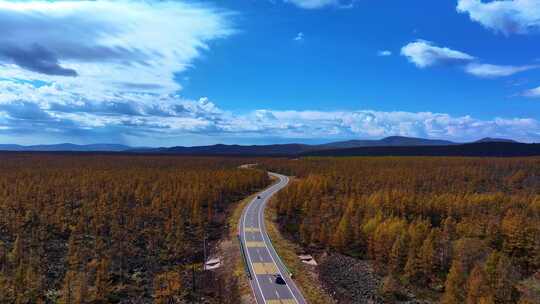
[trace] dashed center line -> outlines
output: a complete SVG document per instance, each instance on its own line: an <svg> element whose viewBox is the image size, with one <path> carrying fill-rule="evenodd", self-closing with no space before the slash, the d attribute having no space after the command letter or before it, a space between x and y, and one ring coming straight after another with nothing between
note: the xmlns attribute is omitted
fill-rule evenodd
<svg viewBox="0 0 540 304"><path fill-rule="evenodd" d="M265 199L255 199L248 205L243 216L241 226L241 230L246 251L246 258L250 268L254 275L254 280L250 282L258 304L304 304L306 303L293 281L283 287L287 289L279 289L274 280L275 275L279 274L283 276L282 271L278 266L267 244L262 213L264 209L264 205L267 199L264 195L268 193L271 195L287 184L288 178L281 176L277 176L281 179L279 183L271 187L260 195ZM260 259L256 263L250 255L250 250L252 256L255 255ZM273 300L272 288L277 298ZM269 283L263 282L265 276ZM264 290L270 294L265 295ZM301 300L296 299L298 295ZM264 254L260 251L264 249ZM295 291L291 290L291 286Z"/></svg>

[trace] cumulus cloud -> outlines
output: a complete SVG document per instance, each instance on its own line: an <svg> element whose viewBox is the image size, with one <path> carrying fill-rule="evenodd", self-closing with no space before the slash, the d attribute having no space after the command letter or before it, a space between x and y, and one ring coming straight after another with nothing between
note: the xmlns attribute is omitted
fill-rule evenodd
<svg viewBox="0 0 540 304"><path fill-rule="evenodd" d="M391 56L392 54L392 52L388 50L380 50L382 51L378 51L377 54L379 56L383 57L387 56Z"/></svg>
<svg viewBox="0 0 540 304"><path fill-rule="evenodd" d="M295 5L300 8L307 9L318 9L326 7L351 8L353 5L354 0L349 1L339 0L284 0L284 1Z"/></svg>
<svg viewBox="0 0 540 304"><path fill-rule="evenodd" d="M540 2L536 0L516 0L494 1L483 2L482 0L458 0L457 11L461 13L467 13L472 20L481 24L485 27L492 30L506 34L524 34L533 31L538 31L540 28Z"/></svg>
<svg viewBox="0 0 540 304"><path fill-rule="evenodd" d="M411 62L417 66L423 68L438 65L450 65L461 64L475 60L475 57L460 51L455 50L445 47L439 47L428 41L422 40L418 40L410 43L401 48L401 55L405 56Z"/></svg>
<svg viewBox="0 0 540 304"><path fill-rule="evenodd" d="M536 98L540 98L540 86L526 91L522 94L522 95L526 97Z"/></svg>
<svg viewBox="0 0 540 304"><path fill-rule="evenodd" d="M186 100L177 95L159 95L144 93L133 93L117 96L99 102L83 98L63 90L56 84L45 84L38 87L31 83L5 81L0 81L0 137L9 135L54 137L64 139L105 138L109 141L126 142L137 145L145 145L149 139L159 142L166 142L168 138L192 136L204 137L204 142L219 142L221 138L279 138L284 139L359 138L377 138L393 135L416 136L431 138L446 138L456 140L470 140L483 136L493 136L508 137L526 141L540 141L540 122L530 118L494 118L486 121L468 116L452 116L445 113L359 110L351 111L304 111L261 109L243 113L239 113L223 110L208 99Z"/></svg>
<svg viewBox="0 0 540 304"><path fill-rule="evenodd" d="M508 76L521 72L533 69L539 68L540 66L536 65L515 66L507 65L497 65L487 64L471 63L465 67L465 71L470 74L478 77L489 78L501 77Z"/></svg>
<svg viewBox="0 0 540 304"><path fill-rule="evenodd" d="M278 111L263 109L241 114L221 109L208 99L187 100L179 96L180 85L175 81L175 74L185 71L217 39L228 37L235 32L231 22L232 14L209 5L180 1L0 1L0 119L0 138L51 138L82 142L89 140L124 142L144 146L150 139L159 142L172 138L191 136L202 138L244 137L249 136L264 138L345 138L356 137L375 138L394 134L463 140L475 138L483 135L509 137L524 140L539 139L540 128L537 120L519 118L483 120L435 113L387 112L365 110L351 111ZM468 62L473 57L464 53L434 46L424 40L401 51L420 67L457 61ZM298 1L305 8L315 8L334 5L341 6L343 2L331 1Z"/></svg>
<svg viewBox="0 0 540 304"><path fill-rule="evenodd" d="M359 110L350 112L340 111L329 112L311 111L273 111L272 113L282 125L289 126L288 130L292 136L300 137L309 134L313 136L377 138L392 135L417 136L431 138L447 138L457 140L467 140L475 138L479 135L503 135L515 138L521 138L531 140L540 136L540 123L533 119L512 119L496 118L492 120L483 120L475 119L469 116L455 117L446 114L426 112L388 112L364 110Z"/></svg>

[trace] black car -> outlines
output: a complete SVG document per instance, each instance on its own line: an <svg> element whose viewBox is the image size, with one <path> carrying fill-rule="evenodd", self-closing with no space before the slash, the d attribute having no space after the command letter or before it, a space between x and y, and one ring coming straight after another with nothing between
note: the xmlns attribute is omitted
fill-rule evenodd
<svg viewBox="0 0 540 304"><path fill-rule="evenodd" d="M275 275L275 283L281 285L286 285L286 282L285 281L280 274L276 274L278 275Z"/></svg>

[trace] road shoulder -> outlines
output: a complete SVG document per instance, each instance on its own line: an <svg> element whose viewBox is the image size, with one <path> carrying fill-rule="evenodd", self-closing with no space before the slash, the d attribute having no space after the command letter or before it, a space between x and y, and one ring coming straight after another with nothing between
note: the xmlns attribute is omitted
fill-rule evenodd
<svg viewBox="0 0 540 304"><path fill-rule="evenodd" d="M297 255L301 250L299 246L283 237L278 228L276 221L276 211L273 204L274 198L269 201L264 215L266 228L269 236L276 251L285 265L294 275L294 281L306 299L307 302L313 304L328 304L337 303L325 291L318 277L317 271L313 267L303 264L299 259Z"/></svg>
<svg viewBox="0 0 540 304"><path fill-rule="evenodd" d="M264 190L278 182L277 178L270 176L270 182L266 187L239 201L232 206L228 222L230 229L229 233L223 237L218 246L219 255L223 256L224 262L224 269L222 269L227 275L229 280L237 283L238 291L241 304L256 304L256 302L245 269L245 264L241 255L239 241L237 237L239 224L244 210L253 199L257 196L259 192Z"/></svg>
<svg viewBox="0 0 540 304"><path fill-rule="evenodd" d="M236 203L231 211L228 222L230 229L229 233L225 235L220 241L217 249L219 255L223 257L223 267L220 271L224 273L229 281L236 282L241 304L256 304L250 285L249 280L246 275L244 265L239 248L239 243L237 237L238 230L237 229L243 210L255 196L257 194L253 194Z"/></svg>

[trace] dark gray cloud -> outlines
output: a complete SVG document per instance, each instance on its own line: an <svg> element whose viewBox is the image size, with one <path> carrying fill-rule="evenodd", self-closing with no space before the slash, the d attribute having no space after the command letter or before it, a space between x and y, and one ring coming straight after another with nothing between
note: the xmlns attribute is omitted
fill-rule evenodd
<svg viewBox="0 0 540 304"><path fill-rule="evenodd" d="M118 99L117 94L152 93L162 95L171 94L183 88L173 75L185 71L202 52L210 49L208 42L230 36L236 32L232 27L231 13L208 4L196 4L189 1L135 1L129 0L107 1L41 1L0 1L0 60L0 77L8 80L21 79L28 81L32 87L37 80L56 84L54 88L38 90L26 90L26 96L15 96L15 99L45 99L48 103L53 102L51 90L59 92L59 103L68 104L70 98L75 97L77 101L90 99L96 102ZM5 97L13 98L13 93L0 93ZM129 101L137 101L138 96L130 95ZM145 96L141 96L149 104L154 102ZM74 77L59 77L55 76L78 76Z"/></svg>
<svg viewBox="0 0 540 304"><path fill-rule="evenodd" d="M139 64L148 65L149 56L142 51L135 48L128 48L120 46L109 47L100 45L97 41L106 35L118 33L122 30L106 22L99 22L99 18L72 17L74 16L52 18L39 14L21 13L0 10L0 27L2 31L0 38L0 63L13 63L24 69L48 75L65 76L78 76L77 70L62 67L61 60L72 60L80 62L115 62L125 65ZM152 54L153 58L160 54Z"/></svg>
<svg viewBox="0 0 540 304"><path fill-rule="evenodd" d="M163 87L162 85L151 83L142 83L124 82L120 82L116 84L116 85L122 88L130 90L130 89L137 90L145 90L162 89Z"/></svg>
<svg viewBox="0 0 540 304"><path fill-rule="evenodd" d="M44 47L38 44L33 44L28 48L24 48L5 46L0 46L0 56L4 58L4 60L10 60L19 66L28 70L49 75L64 76L69 76L74 77L78 75L74 69L65 68L61 66L57 57L56 54Z"/></svg>
<svg viewBox="0 0 540 304"><path fill-rule="evenodd" d="M347 8L353 8L357 0L348 0L350 1L342 0L284 0L284 2L292 3L293 4L300 8L307 9L319 9L327 7L332 7L344 9Z"/></svg>
<svg viewBox="0 0 540 304"><path fill-rule="evenodd" d="M72 103L68 104L53 102L50 103L49 108L50 111L65 113L86 113L99 115L118 116L126 115L133 116L138 116L143 114L137 109L136 105L128 102L95 102L85 101L87 102Z"/></svg>
<svg viewBox="0 0 540 304"><path fill-rule="evenodd" d="M0 10L0 133L5 135L24 135L31 139L56 138L76 138L78 143L86 138L120 138L133 135L136 139L178 136L187 132L201 132L223 121L212 104L186 101L171 96L182 88L174 75L185 71L202 52L208 50L210 41L234 35L232 13L209 4L193 3L189 1L135 1L129 0L107 1L42 1L1 1Z"/></svg>
<svg viewBox="0 0 540 304"><path fill-rule="evenodd" d="M10 103L4 103L0 104L0 112L6 112L10 119L22 120L37 121L46 121L51 120L51 116L46 112L37 104L32 102L24 101L14 101Z"/></svg>

